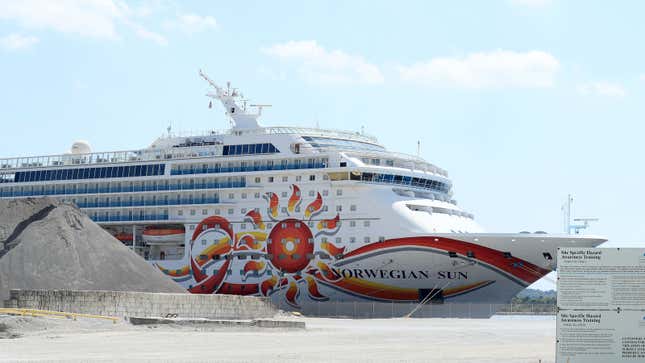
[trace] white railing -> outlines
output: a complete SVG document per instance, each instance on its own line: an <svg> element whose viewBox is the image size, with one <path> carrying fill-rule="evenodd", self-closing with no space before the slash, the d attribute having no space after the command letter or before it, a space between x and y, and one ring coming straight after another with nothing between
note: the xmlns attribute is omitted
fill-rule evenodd
<svg viewBox="0 0 645 363"><path fill-rule="evenodd" d="M61 154L7 158L0 158L0 172L10 169L29 169L43 167L74 165L101 164L148 161L158 161L172 159L178 159L195 158L222 155L222 145L199 146L159 149L147 149L89 153L83 154ZM212 135L232 135L238 132L245 134L296 134L335 137L371 143L377 143L376 138L363 134L337 130L327 130L311 128L293 127L264 127L266 128L249 129L213 130L198 132L192 132L186 137L202 137ZM161 137L166 138L181 137L182 132L173 132Z"/></svg>
<svg viewBox="0 0 645 363"><path fill-rule="evenodd" d="M16 169L29 169L43 167L89 165L119 163L131 162L154 161L159 161L175 159L197 158L222 155L222 145L209 145L207 146L200 146L160 149L151 149L120 151L106 152L98 152L82 154L60 154L56 155L4 158L0 159L0 172Z"/></svg>
<svg viewBox="0 0 645 363"><path fill-rule="evenodd" d="M372 164L368 164L372 166L387 167L394 167L398 168L419 170L434 173L448 178L448 172L445 170L433 164L428 162L422 158L414 155L396 152L392 152L388 150L380 152L381 151L363 150L346 150L348 155L359 159L366 158L376 158L394 161L394 165L378 164L380 165ZM331 148L327 147L325 149L331 150Z"/></svg>
<svg viewBox="0 0 645 363"><path fill-rule="evenodd" d="M278 134L298 134L308 136L313 136L332 137L376 144L378 143L377 137L359 132L353 132L341 130L284 126L276 126L274 127L264 127L252 129L203 130L201 131L182 131L172 132L168 134L164 134L161 138L187 137L205 137L215 135L245 135Z"/></svg>

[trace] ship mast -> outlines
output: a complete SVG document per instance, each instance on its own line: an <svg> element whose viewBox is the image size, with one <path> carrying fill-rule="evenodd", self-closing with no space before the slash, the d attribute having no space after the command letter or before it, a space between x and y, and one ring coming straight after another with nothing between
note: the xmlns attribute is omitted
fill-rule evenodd
<svg viewBox="0 0 645 363"><path fill-rule="evenodd" d="M572 212L573 198L571 194L567 195L567 200L562 207L564 223L564 232L568 234L579 234L583 230L589 228L591 222L595 222L599 220L598 218L573 218L573 222L577 222L577 224L572 222Z"/></svg>
<svg viewBox="0 0 645 363"><path fill-rule="evenodd" d="M221 102L225 109L225 113L228 117L231 123L233 129L250 129L259 128L260 126L257 120L261 114L263 107L267 107L271 105L249 105L257 108L257 113L247 112L246 101L236 88L230 88L230 82L227 82L227 86L226 89L222 88L213 81L200 69L198 74L216 91L213 93L207 93L206 96Z"/></svg>

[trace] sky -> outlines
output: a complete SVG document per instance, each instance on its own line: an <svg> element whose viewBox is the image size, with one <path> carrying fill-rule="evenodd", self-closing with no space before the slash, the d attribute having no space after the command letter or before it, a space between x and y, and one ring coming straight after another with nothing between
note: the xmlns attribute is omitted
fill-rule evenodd
<svg viewBox="0 0 645 363"><path fill-rule="evenodd" d="M206 83L197 76L200 68L221 85L229 81L254 103L271 104L260 121L265 126L292 125L366 131L391 150L415 154L419 140L421 157L447 170L453 180L455 198L488 232L546 231L555 234L563 231L562 204L573 194L573 217L599 217L587 232L609 238L608 246L644 246L645 171L641 164L644 153L645 48L643 44L645 3L636 1L492 0L486 1L139 1L106 0L14 1L0 0L0 113L1 157L66 153L74 140L87 140L95 151L126 150L146 147L170 125L177 131L221 129L229 127L219 104L209 110Z"/></svg>

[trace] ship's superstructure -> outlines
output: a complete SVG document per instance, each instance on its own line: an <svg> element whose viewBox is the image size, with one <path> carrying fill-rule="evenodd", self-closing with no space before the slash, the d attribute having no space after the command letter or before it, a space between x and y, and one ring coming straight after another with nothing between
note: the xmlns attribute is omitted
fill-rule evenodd
<svg viewBox="0 0 645 363"><path fill-rule="evenodd" d="M228 130L182 136L169 132L143 150L92 152L87 142L76 142L68 154L0 159L0 198L54 196L75 203L91 218L175 280L194 293L258 294L283 299L296 308L310 301L339 300L422 301L504 302L554 268L557 246L596 246L604 239L580 236L553 236L542 234L484 234L471 214L459 208L453 198L452 183L446 171L416 156L392 152L364 133L293 127L261 127L257 121L264 105L248 106L235 89L220 87L200 72L214 90L208 96L222 103L233 126Z"/></svg>

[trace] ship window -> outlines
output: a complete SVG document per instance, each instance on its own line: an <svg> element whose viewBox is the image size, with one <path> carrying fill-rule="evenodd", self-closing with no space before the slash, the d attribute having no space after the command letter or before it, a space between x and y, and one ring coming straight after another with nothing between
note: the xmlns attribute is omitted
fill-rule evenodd
<svg viewBox="0 0 645 363"><path fill-rule="evenodd" d="M511 258L512 258L511 252L503 252L504 258L510 259Z"/></svg>
<svg viewBox="0 0 645 363"><path fill-rule="evenodd" d="M356 240L355 237L350 237L350 243L355 243Z"/></svg>
<svg viewBox="0 0 645 363"><path fill-rule="evenodd" d="M342 193L342 189L337 189L336 192L337 196L342 196L343 192Z"/></svg>
<svg viewBox="0 0 645 363"><path fill-rule="evenodd" d="M310 181L315 181L315 175L310 175L309 178Z"/></svg>
<svg viewBox="0 0 645 363"><path fill-rule="evenodd" d="M553 259L550 253L549 252L545 252L544 251L543 256L546 260L551 261Z"/></svg>
<svg viewBox="0 0 645 363"><path fill-rule="evenodd" d="M336 211L339 212L343 211L342 210L342 205L337 205L336 207Z"/></svg>
<svg viewBox="0 0 645 363"><path fill-rule="evenodd" d="M356 227L356 221L352 220L351 222L350 220L350 227Z"/></svg>
<svg viewBox="0 0 645 363"><path fill-rule="evenodd" d="M364 237L364 243L369 243L370 241L370 237Z"/></svg>
<svg viewBox="0 0 645 363"><path fill-rule="evenodd" d="M449 251L449 253L448 251L449 257L454 258L458 257L456 252L452 251Z"/></svg>
<svg viewBox="0 0 645 363"><path fill-rule="evenodd" d="M364 225L365 227L369 227L370 226L370 222L371 221L368 220L364 221Z"/></svg>
<svg viewBox="0 0 645 363"><path fill-rule="evenodd" d="M252 144L230 145L223 145L223 155L232 155L255 154L278 153L279 150L269 143L265 143L261 144Z"/></svg>

